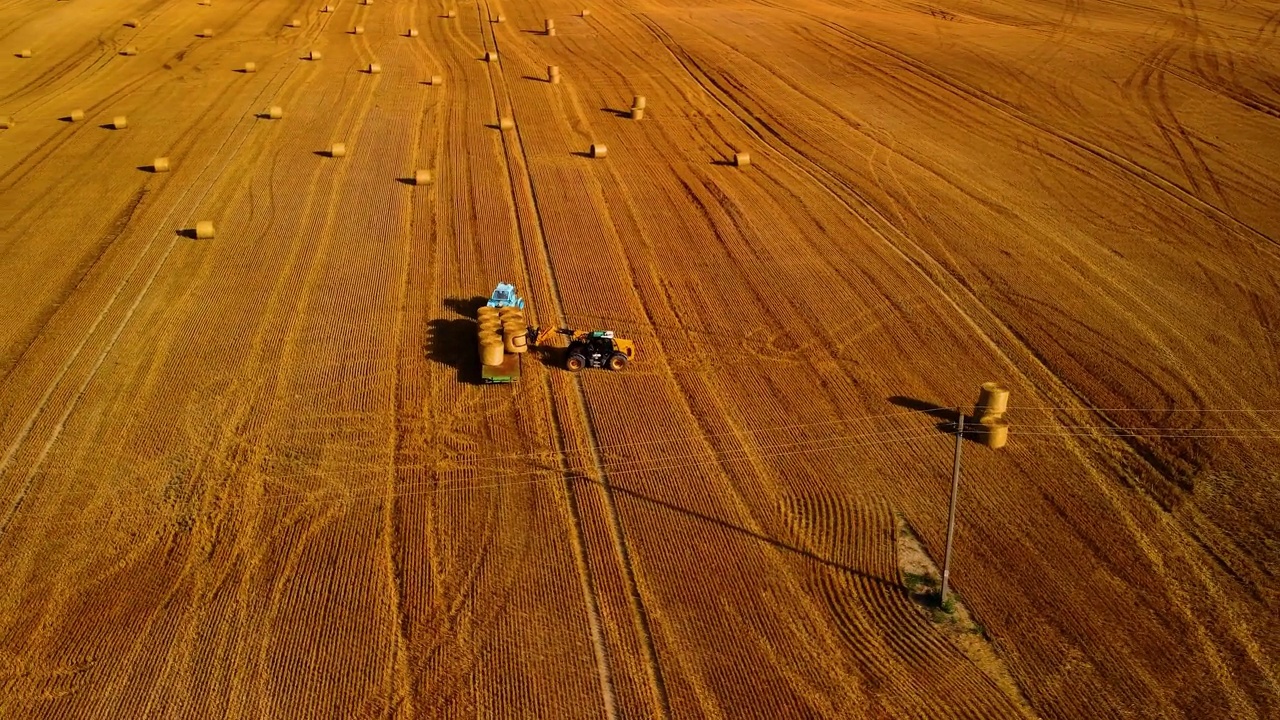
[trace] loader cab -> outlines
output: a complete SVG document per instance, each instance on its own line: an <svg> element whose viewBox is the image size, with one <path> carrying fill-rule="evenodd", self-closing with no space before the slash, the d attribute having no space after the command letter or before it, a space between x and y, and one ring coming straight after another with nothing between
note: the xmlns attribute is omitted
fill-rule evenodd
<svg viewBox="0 0 1280 720"><path fill-rule="evenodd" d="M569 344L566 360L566 368L575 372L584 368L607 368L613 370L622 370L634 356L635 352L633 342L615 338L613 331L592 331L576 338Z"/></svg>

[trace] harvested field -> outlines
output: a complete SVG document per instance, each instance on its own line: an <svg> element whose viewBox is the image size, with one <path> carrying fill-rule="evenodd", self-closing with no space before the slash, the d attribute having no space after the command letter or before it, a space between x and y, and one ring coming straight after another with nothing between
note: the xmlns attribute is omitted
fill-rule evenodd
<svg viewBox="0 0 1280 720"><path fill-rule="evenodd" d="M1280 715L1280 16L1272 3L959 1L944 8L907 2L628 0L600 5L374 2L14 2L0 10L0 479L0 715L7 717L806 717L1273 718ZM526 352L516 385L481 386L475 309L499 280L518 286L530 325L614 330L639 348L626 370L566 372L553 352ZM956 405L970 412L984 380L1010 388L1007 445L997 451L966 440L951 580L972 638L918 601L916 569L942 565Z"/></svg>

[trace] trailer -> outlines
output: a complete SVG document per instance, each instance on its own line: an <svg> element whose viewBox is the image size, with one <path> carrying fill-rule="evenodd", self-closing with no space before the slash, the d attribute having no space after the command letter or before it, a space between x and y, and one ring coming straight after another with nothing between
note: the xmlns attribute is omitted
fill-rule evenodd
<svg viewBox="0 0 1280 720"><path fill-rule="evenodd" d="M520 377L520 355L515 353L506 353L500 365L489 365L481 364L482 371L481 377L483 384L504 384L516 382Z"/></svg>

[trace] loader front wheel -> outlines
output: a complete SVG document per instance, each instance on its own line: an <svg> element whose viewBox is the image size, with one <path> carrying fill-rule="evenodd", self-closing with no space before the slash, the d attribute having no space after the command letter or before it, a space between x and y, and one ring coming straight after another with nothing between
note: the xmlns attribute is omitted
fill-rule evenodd
<svg viewBox="0 0 1280 720"><path fill-rule="evenodd" d="M577 372L584 368L586 364L586 358L580 354L575 353L569 355L566 360L566 369L572 372Z"/></svg>
<svg viewBox="0 0 1280 720"><path fill-rule="evenodd" d="M626 355L620 352L614 352L609 358L607 362L608 369L615 371L619 371L625 368L627 361Z"/></svg>

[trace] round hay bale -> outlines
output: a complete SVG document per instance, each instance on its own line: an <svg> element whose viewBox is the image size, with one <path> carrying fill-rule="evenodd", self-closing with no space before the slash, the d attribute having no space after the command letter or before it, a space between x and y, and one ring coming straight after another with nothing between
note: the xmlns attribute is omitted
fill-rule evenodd
<svg viewBox="0 0 1280 720"><path fill-rule="evenodd" d="M505 321L506 319L514 316L519 317L523 317L523 312L520 308L512 306L502 306L504 307L497 308L499 317Z"/></svg>
<svg viewBox="0 0 1280 720"><path fill-rule="evenodd" d="M632 107L630 110L630 118L634 120L638 120L643 119L645 110L643 107Z"/></svg>
<svg viewBox="0 0 1280 720"><path fill-rule="evenodd" d="M438 86L443 85L444 81L443 77L440 75L432 75L430 79L430 85L434 86Z"/></svg>
<svg viewBox="0 0 1280 720"><path fill-rule="evenodd" d="M303 25L299 19L293 19L289 22L288 26L292 28L299 28Z"/></svg>
<svg viewBox="0 0 1280 720"><path fill-rule="evenodd" d="M999 382L989 381L981 384L979 397L975 409L975 414L980 418L994 417L999 419L1006 411L1008 406L1009 390Z"/></svg>
<svg viewBox="0 0 1280 720"><path fill-rule="evenodd" d="M501 365L504 359L504 344L500 339L494 342L482 343L480 347L481 360L484 365L493 366Z"/></svg>
<svg viewBox="0 0 1280 720"><path fill-rule="evenodd" d="M419 36L419 31L415 28L409 28L406 33L407 37L411 38L415 38Z"/></svg>
<svg viewBox="0 0 1280 720"><path fill-rule="evenodd" d="M988 448L997 449L1004 447L1007 443L1009 430L1009 422L1000 417L986 417L980 421L982 428L982 435Z"/></svg>
<svg viewBox="0 0 1280 720"><path fill-rule="evenodd" d="M156 173L160 173L169 172L170 168L170 160L166 157L158 157L153 160L152 171Z"/></svg>
<svg viewBox="0 0 1280 720"><path fill-rule="evenodd" d="M606 158L608 150L606 145L600 144L592 144L590 147L590 156L594 158Z"/></svg>
<svg viewBox="0 0 1280 720"><path fill-rule="evenodd" d="M255 62L249 61L251 62L246 62L243 69L245 73L256 73L257 67Z"/></svg>
<svg viewBox="0 0 1280 720"><path fill-rule="evenodd" d="M83 110L79 109L75 109L70 112L68 117L72 122L76 122L83 121L85 116Z"/></svg>
<svg viewBox="0 0 1280 720"><path fill-rule="evenodd" d="M496 62L498 57L496 51L486 51L483 59L487 62Z"/></svg>
<svg viewBox="0 0 1280 720"><path fill-rule="evenodd" d="M555 24L553 19L546 19L544 22L544 29L548 31L555 28Z"/></svg>
<svg viewBox="0 0 1280 720"><path fill-rule="evenodd" d="M206 38L210 38L214 37L214 32L211 28L206 28L200 33L201 37Z"/></svg>
<svg viewBox="0 0 1280 720"><path fill-rule="evenodd" d="M749 153L745 152L739 152L734 154L734 165L740 167L745 167L751 165L751 159Z"/></svg>
<svg viewBox="0 0 1280 720"><path fill-rule="evenodd" d="M9 129L13 127L14 123L11 117L4 116L0 116L0 129Z"/></svg>
<svg viewBox="0 0 1280 720"><path fill-rule="evenodd" d="M477 318L481 319L490 318L498 318L499 316L498 308L486 305L485 305L478 308L476 312Z"/></svg>
<svg viewBox="0 0 1280 720"><path fill-rule="evenodd" d="M588 9L584 9L580 11L580 16L585 18L591 15L591 11Z"/></svg>
<svg viewBox="0 0 1280 720"><path fill-rule="evenodd" d="M552 84L559 84L561 79L560 67L556 66L548 66L547 70L548 74L548 82Z"/></svg>
<svg viewBox="0 0 1280 720"><path fill-rule="evenodd" d="M20 58L29 58L33 57L33 52L29 49L22 49L18 54Z"/></svg>
<svg viewBox="0 0 1280 720"><path fill-rule="evenodd" d="M115 116L112 121L111 126L117 130L122 130L128 127L127 116Z"/></svg>
<svg viewBox="0 0 1280 720"><path fill-rule="evenodd" d="M346 148L344 143L335 143L331 145L329 152L329 156L333 158L341 158L346 156Z"/></svg>
<svg viewBox="0 0 1280 720"><path fill-rule="evenodd" d="M123 24L127 27L132 28L138 28L140 25L140 21L137 19L129 19Z"/></svg>
<svg viewBox="0 0 1280 720"><path fill-rule="evenodd" d="M446 16L449 18L456 18L457 16L457 12L455 9L451 9L447 11Z"/></svg>
<svg viewBox="0 0 1280 720"><path fill-rule="evenodd" d="M317 50L311 50L309 54L309 59L313 61L319 61L322 57L322 53Z"/></svg>
<svg viewBox="0 0 1280 720"><path fill-rule="evenodd" d="M379 63L370 63L367 68L367 72L370 74L377 74L381 73L381 67Z"/></svg>
<svg viewBox="0 0 1280 720"><path fill-rule="evenodd" d="M482 342L485 336L489 336L496 338L502 327L501 321L495 317L484 317L477 321Z"/></svg>
<svg viewBox="0 0 1280 720"><path fill-rule="evenodd" d="M645 109L647 105L646 97L642 95L635 95L633 101L632 108Z"/></svg>
<svg viewBox="0 0 1280 720"><path fill-rule="evenodd" d="M136 56L138 52L136 46L127 46L120 51L120 54L124 56Z"/></svg>
<svg viewBox="0 0 1280 720"><path fill-rule="evenodd" d="M334 12L334 7L329 5L327 5L322 8L321 12L324 13L330 13Z"/></svg>
<svg viewBox="0 0 1280 720"><path fill-rule="evenodd" d="M357 25L351 30L352 34L357 35L362 35L364 32L364 27L361 25Z"/></svg>
<svg viewBox="0 0 1280 720"><path fill-rule="evenodd" d="M430 184L433 180L432 173L428 170L416 170L414 174L414 185L421 186Z"/></svg>
<svg viewBox="0 0 1280 720"><path fill-rule="evenodd" d="M275 119L277 120L283 118L283 109L279 106L272 106L268 109L267 114L269 119Z"/></svg>
<svg viewBox="0 0 1280 720"><path fill-rule="evenodd" d="M215 229L212 221L198 221L195 227L195 234L197 239L211 239L215 237Z"/></svg>
<svg viewBox="0 0 1280 720"><path fill-rule="evenodd" d="M499 129L504 130L510 130L514 128L514 122L512 118L508 117L503 117L499 119Z"/></svg>
<svg viewBox="0 0 1280 720"><path fill-rule="evenodd" d="M556 28L553 27L546 30L545 33L548 36L556 36L557 32Z"/></svg>
<svg viewBox="0 0 1280 720"><path fill-rule="evenodd" d="M367 6L369 6L373 4L373 0L362 0L361 4Z"/></svg>
<svg viewBox="0 0 1280 720"><path fill-rule="evenodd" d="M500 13L496 17L494 20L495 23L505 23L506 19L505 15Z"/></svg>
<svg viewBox="0 0 1280 720"><path fill-rule="evenodd" d="M522 327L518 328L504 329L504 348L506 352L515 354L527 352L528 348L527 328Z"/></svg>

